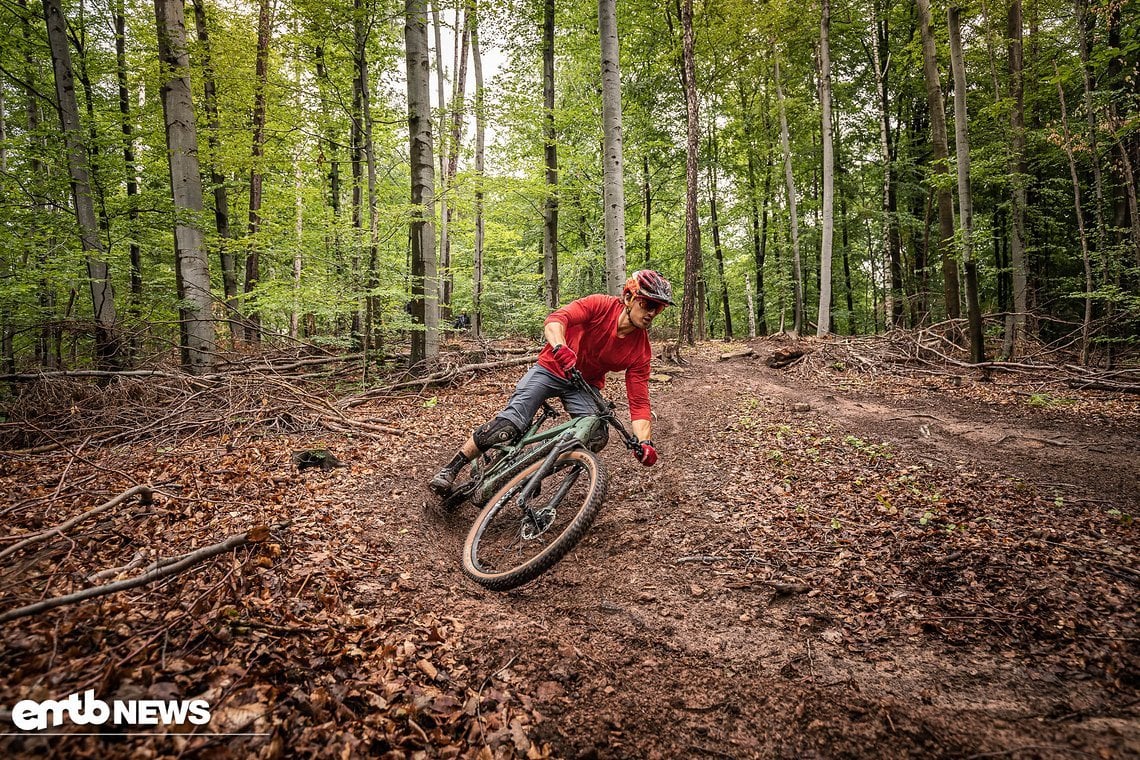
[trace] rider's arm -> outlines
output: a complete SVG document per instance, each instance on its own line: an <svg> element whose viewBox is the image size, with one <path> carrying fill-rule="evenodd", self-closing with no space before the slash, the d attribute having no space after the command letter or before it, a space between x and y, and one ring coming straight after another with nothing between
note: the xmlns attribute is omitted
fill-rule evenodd
<svg viewBox="0 0 1140 760"><path fill-rule="evenodd" d="M650 361L648 357L626 370L626 386L633 432L637 437L639 441L651 440L651 411L648 390L648 380L650 373Z"/></svg>
<svg viewBox="0 0 1140 760"><path fill-rule="evenodd" d="M553 320L548 320L544 327L544 336L551 347L565 344L565 325L561 322Z"/></svg>

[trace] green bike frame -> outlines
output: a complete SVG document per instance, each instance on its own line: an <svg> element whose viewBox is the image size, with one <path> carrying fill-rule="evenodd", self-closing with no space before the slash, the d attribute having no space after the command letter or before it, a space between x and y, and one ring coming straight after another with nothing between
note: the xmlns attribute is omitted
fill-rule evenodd
<svg viewBox="0 0 1140 760"><path fill-rule="evenodd" d="M580 446L585 447L597 435L597 429L607 424L606 419L598 415L590 415L574 418L545 430L539 429L545 421L558 413L544 403L541 413L519 441L511 445L497 445L472 462L472 480L479 485L469 498L474 504L483 505L512 476L534 462L544 459L556 448L567 451ZM493 452L500 452L501 456L495 456Z"/></svg>

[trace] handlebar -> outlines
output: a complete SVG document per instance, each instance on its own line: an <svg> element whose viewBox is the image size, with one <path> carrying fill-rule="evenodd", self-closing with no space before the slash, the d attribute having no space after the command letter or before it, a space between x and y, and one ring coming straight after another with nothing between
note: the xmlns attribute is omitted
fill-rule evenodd
<svg viewBox="0 0 1140 760"><path fill-rule="evenodd" d="M567 374L569 380L573 385L586 393L597 404L598 414L603 418L621 434L625 447L637 452L640 457L642 453L642 447L636 436L627 430L614 413L616 407L614 402L608 400L601 394L600 390L586 381L577 368L571 368Z"/></svg>

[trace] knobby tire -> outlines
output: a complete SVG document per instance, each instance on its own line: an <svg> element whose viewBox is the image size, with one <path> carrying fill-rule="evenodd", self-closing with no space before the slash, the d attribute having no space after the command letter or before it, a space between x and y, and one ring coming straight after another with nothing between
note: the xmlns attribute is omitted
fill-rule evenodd
<svg viewBox="0 0 1140 760"><path fill-rule="evenodd" d="M540 495L531 499L532 503L540 510L561 492L560 485L575 473L577 479L584 479L582 493L568 493L578 484L576 479L558 503L554 504L554 511L567 515L573 512L572 520L563 525L552 525L547 536L545 532L535 539L524 539L522 535L524 520L516 499L543 462L535 462L513 477L491 497L474 522L465 542L463 554L463 569L468 576L485 587L498 591L510 590L530 581L548 570L574 548L592 523L603 501L607 485L607 478L604 465L593 453L585 449L576 449L559 456L554 469L542 482ZM516 564L511 559L506 565L492 568L486 566L487 545L496 538L511 539L521 548L544 547Z"/></svg>

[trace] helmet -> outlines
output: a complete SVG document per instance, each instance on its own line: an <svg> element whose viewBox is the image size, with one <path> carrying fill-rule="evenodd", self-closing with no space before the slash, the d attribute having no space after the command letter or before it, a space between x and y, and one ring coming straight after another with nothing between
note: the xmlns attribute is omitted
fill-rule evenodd
<svg viewBox="0 0 1140 760"><path fill-rule="evenodd" d="M670 284L659 272L652 270L639 270L634 272L622 288L623 299L626 294L631 294L636 297L640 296L652 301L671 306L675 305L672 299L672 289Z"/></svg>

